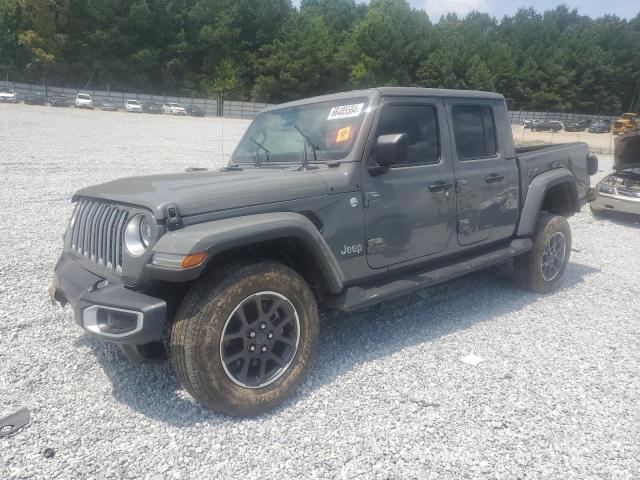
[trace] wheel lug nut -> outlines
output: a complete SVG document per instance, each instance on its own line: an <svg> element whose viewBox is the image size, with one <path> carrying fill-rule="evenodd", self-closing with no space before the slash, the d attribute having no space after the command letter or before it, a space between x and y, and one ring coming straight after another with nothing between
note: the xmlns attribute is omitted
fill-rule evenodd
<svg viewBox="0 0 640 480"><path fill-rule="evenodd" d="M261 348L261 352L263 352L263 353L267 351L267 347L266 345L262 345Z"/></svg>
<svg viewBox="0 0 640 480"><path fill-rule="evenodd" d="M266 323L263 323L260 325L260 329L263 330L266 328Z"/></svg>
<svg viewBox="0 0 640 480"><path fill-rule="evenodd" d="M253 330L249 330L247 333L249 338L254 338L256 336L256 332Z"/></svg>
<svg viewBox="0 0 640 480"><path fill-rule="evenodd" d="M256 349L256 345L252 344L251 343L248 347L248 349L250 352L254 352Z"/></svg>
<svg viewBox="0 0 640 480"><path fill-rule="evenodd" d="M270 339L272 339L274 335L272 334L274 333L270 332L267 334L267 338Z"/></svg>

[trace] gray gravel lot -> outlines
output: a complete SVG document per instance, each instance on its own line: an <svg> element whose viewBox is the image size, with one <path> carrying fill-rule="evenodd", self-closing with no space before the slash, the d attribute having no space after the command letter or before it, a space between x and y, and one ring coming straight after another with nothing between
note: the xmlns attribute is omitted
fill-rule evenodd
<svg viewBox="0 0 640 480"><path fill-rule="evenodd" d="M0 240L0 418L24 406L32 411L32 424L11 438L0 438L0 479L29 478L65 479L82 478L282 478L407 479L418 478L604 478L640 478L640 285L640 224L627 220L595 220L587 209L571 219L575 248L561 290L542 297L513 289L508 264L354 314L327 314L322 317L322 349L308 381L294 397L273 413L254 419L230 419L202 409L180 388L168 364L133 366L112 346L86 338L72 320L71 311L50 305L47 290L71 208L69 197L79 187L128 175L178 171L190 166L220 166L220 120L83 111L0 104L0 173L2 214ZM228 154L248 122L225 120ZM459 360L470 352L484 358L475 368ZM611 168L611 158L601 157L601 176ZM53 458L42 457L47 446L56 450Z"/></svg>

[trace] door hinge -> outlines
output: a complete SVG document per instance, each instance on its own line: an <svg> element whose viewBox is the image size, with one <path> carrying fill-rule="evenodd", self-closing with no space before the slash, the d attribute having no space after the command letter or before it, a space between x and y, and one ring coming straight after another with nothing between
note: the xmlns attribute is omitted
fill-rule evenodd
<svg viewBox="0 0 640 480"><path fill-rule="evenodd" d="M457 232L463 234L464 234L468 233L471 229L471 223L470 219L462 219L457 221Z"/></svg>
<svg viewBox="0 0 640 480"><path fill-rule="evenodd" d="M364 195L364 207L371 207L378 203L380 199L381 195L377 192L373 191L371 192L365 192Z"/></svg>
<svg viewBox="0 0 640 480"><path fill-rule="evenodd" d="M468 184L468 181L466 180L457 180L455 183L455 187L456 193L461 193L463 188Z"/></svg>
<svg viewBox="0 0 640 480"><path fill-rule="evenodd" d="M367 252L371 254L373 253L377 253L385 249L385 244L383 238L379 237L377 238L369 239L367 242Z"/></svg>

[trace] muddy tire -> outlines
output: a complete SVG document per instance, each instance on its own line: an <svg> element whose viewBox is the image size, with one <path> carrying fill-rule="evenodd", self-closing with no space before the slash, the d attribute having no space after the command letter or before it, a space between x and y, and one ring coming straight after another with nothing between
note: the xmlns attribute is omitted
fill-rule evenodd
<svg viewBox="0 0 640 480"><path fill-rule="evenodd" d="M316 352L319 332L318 310L313 293L302 277L293 270L277 262L260 262L228 269L201 280L190 289L179 307L170 335L170 360L180 382L195 399L213 410L232 416L253 416L272 409L292 394L306 377Z"/></svg>
<svg viewBox="0 0 640 480"><path fill-rule="evenodd" d="M514 259L514 273L516 282L520 288L538 293L548 293L556 289L561 280L570 258L571 246L571 232L568 222L564 217L550 214L541 214L536 226L533 238L533 250Z"/></svg>

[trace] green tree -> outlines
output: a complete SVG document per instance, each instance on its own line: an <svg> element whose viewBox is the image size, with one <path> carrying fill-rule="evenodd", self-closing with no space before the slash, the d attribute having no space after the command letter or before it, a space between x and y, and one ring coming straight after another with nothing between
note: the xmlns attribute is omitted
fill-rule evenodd
<svg viewBox="0 0 640 480"><path fill-rule="evenodd" d="M295 12L289 18L274 41L261 49L256 68L257 77L251 96L258 101L284 101L329 91L334 84L335 62L334 57L335 43L330 31L322 17L314 16L307 12Z"/></svg>
<svg viewBox="0 0 640 480"><path fill-rule="evenodd" d="M385 85L409 85L413 83L420 59L428 44L431 23L424 12L412 9L406 0L375 0L371 3L363 20L356 25L352 33L338 54L339 61L347 70L348 86L358 88Z"/></svg>

